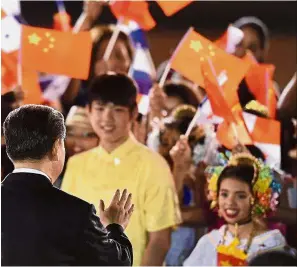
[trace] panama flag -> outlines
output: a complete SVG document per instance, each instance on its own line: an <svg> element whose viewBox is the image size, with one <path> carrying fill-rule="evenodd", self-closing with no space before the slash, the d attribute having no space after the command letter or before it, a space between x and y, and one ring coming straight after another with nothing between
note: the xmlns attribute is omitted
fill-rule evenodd
<svg viewBox="0 0 297 267"><path fill-rule="evenodd" d="M156 76L156 72L150 53L145 33L139 26L135 21L130 21L122 26L122 30L129 35L135 49L134 58L129 71L129 76L133 78L137 83L139 88L138 103L139 112L144 115L148 114L149 102L149 92L153 84L153 80L154 80Z"/></svg>
<svg viewBox="0 0 297 267"><path fill-rule="evenodd" d="M19 16L21 13L20 1L18 0L2 0L1 3L1 8L3 13L3 10L5 14L8 15L15 16Z"/></svg>
<svg viewBox="0 0 297 267"><path fill-rule="evenodd" d="M1 34L1 56L2 54L1 63L1 67L2 71L1 76L1 83L2 87L1 92L3 94L13 89L17 84L17 70L18 56L20 45L21 28L19 23L13 15L8 15L7 11L10 11L6 7L6 12L2 10L2 14L1 23L2 21L1 29L2 27ZM2 8L4 3L6 1L2 1Z"/></svg>

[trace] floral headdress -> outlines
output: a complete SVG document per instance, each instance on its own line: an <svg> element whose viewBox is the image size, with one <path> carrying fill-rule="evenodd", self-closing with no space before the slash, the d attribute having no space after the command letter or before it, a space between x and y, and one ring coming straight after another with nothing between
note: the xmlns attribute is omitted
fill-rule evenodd
<svg viewBox="0 0 297 267"><path fill-rule="evenodd" d="M210 177L208 181L209 183L208 187L212 201L211 208L216 207L217 203L217 189L218 179L225 167L230 166L237 166L241 164L246 164L250 165L254 167L254 177L252 181L252 187L254 199L252 214L254 216L266 217L271 211L275 211L278 204L278 198L281 192L281 186L279 182L275 179L273 172L270 167L264 164L262 160L256 158L249 153L244 152L233 155L228 151L226 155L220 153L220 163L224 166L208 167L206 170Z"/></svg>

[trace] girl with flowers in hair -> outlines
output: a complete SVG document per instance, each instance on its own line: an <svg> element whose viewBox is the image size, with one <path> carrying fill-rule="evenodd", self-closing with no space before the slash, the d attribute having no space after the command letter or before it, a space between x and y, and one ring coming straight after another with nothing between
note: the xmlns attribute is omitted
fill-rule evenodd
<svg viewBox="0 0 297 267"><path fill-rule="evenodd" d="M280 185L273 176L272 170L262 162L248 153L238 153L230 157L224 167L220 166L211 169L209 173L212 173L209 183L209 188L212 198L212 208L217 208L218 213L226 222L220 229L212 231L201 238L198 242L194 250L184 263L185 266L247 266L250 258L260 252L285 246L286 242L279 230L268 230L263 220L270 212L275 210L278 203L278 198L281 190Z"/></svg>

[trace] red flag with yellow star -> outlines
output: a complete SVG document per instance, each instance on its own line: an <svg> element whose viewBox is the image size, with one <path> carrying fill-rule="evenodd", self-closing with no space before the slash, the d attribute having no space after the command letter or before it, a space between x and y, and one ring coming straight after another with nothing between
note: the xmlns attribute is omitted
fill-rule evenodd
<svg viewBox="0 0 297 267"><path fill-rule="evenodd" d="M4 94L12 90L17 84L17 62L18 52L13 52L8 54L1 51L1 94Z"/></svg>
<svg viewBox="0 0 297 267"><path fill-rule="evenodd" d="M192 0L174 1L168 1L160 0L156 0L156 1L159 5L165 14L167 16L171 16L187 6L188 5L194 1Z"/></svg>
<svg viewBox="0 0 297 267"><path fill-rule="evenodd" d="M273 79L273 75L275 70L275 66L271 64L260 64L254 63L248 72L245 78L247 84L250 90L258 101L263 105L267 106L269 114L269 117L274 118L276 112L277 98L275 92Z"/></svg>
<svg viewBox="0 0 297 267"><path fill-rule="evenodd" d="M112 12L117 19L130 20L137 22L137 23L142 29L147 30L151 30L156 24L155 20L153 18L150 13L148 4L147 2L142 0L137 0L139 1L114 1L110 4L110 8Z"/></svg>
<svg viewBox="0 0 297 267"><path fill-rule="evenodd" d="M200 86L204 87L204 81L201 69L201 64L207 60L211 60L216 72L220 85L224 88L228 88L232 90L237 90L238 85L244 77L250 66L250 63L236 57L227 53L218 47L212 42L206 38L194 31L193 28L190 28L179 44L172 57L170 62L171 68L178 72L187 78Z"/></svg>
<svg viewBox="0 0 297 267"><path fill-rule="evenodd" d="M24 97L23 104L42 104L43 100L43 97L39 82L39 78L37 72L31 70L27 70L23 68L22 71L22 83L21 88L24 94Z"/></svg>
<svg viewBox="0 0 297 267"><path fill-rule="evenodd" d="M218 84L217 82L213 82L210 80L210 76L214 74L210 73L208 74L210 75L205 76L205 90L207 94L207 96L211 104L212 110L214 114L218 116L223 118L230 123L235 123L236 121L230 105L228 103L224 93L221 88Z"/></svg>
<svg viewBox="0 0 297 267"><path fill-rule="evenodd" d="M73 78L82 79L87 79L89 74L90 60L91 56L92 42L91 37L89 32L81 32L76 34L69 32L64 32L53 30L28 26L22 25L21 62L25 68L42 72L61 75L65 75Z"/></svg>

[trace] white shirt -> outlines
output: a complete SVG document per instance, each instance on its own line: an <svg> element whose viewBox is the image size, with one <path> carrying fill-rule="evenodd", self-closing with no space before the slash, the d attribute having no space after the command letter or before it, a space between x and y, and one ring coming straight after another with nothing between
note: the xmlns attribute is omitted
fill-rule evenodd
<svg viewBox="0 0 297 267"><path fill-rule="evenodd" d="M51 180L49 176L43 172L39 170L35 169L27 168L17 168L13 170L13 173L32 173L42 175L48 178L51 183Z"/></svg>

